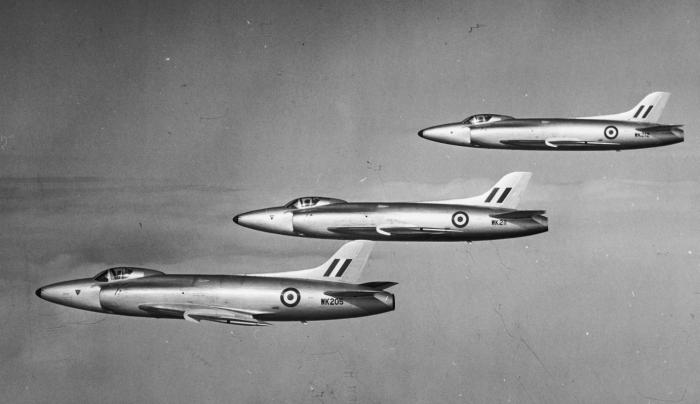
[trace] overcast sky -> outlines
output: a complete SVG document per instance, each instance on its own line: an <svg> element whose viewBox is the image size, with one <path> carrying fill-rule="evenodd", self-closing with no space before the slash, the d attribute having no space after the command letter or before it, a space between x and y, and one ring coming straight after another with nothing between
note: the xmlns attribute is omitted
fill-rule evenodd
<svg viewBox="0 0 700 404"><path fill-rule="evenodd" d="M601 1L451 2L6 2L0 5L0 257L0 358L0 402L462 402L543 403L699 401L700 325L700 150L697 139L700 125L700 5L696 2ZM232 215L307 195L323 195L357 201L403 201L457 198L480 194L503 175L514 170L534 172L521 206L548 210L550 232L526 238L476 243L377 243L363 281L396 281L397 311L366 318L312 323L279 323L263 329L102 315L53 305L34 296L35 288L61 280L91 276L110 265L144 266L175 273L239 273L290 270L319 265L343 243L338 241L302 239L257 232L232 224ZM585 116L626 111L653 90L672 92L661 122L685 125L686 142L668 147L622 152L555 152L476 150L429 142L415 135L419 129L485 112L525 117Z"/></svg>

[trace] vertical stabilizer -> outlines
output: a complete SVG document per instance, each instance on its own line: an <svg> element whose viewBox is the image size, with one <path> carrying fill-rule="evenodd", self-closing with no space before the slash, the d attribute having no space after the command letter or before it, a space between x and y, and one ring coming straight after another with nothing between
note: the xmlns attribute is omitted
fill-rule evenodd
<svg viewBox="0 0 700 404"><path fill-rule="evenodd" d="M626 121L645 122L659 122L664 108L671 94L667 92L654 92L644 97L635 107L624 113L578 118L579 119L589 119L612 120Z"/></svg>
<svg viewBox="0 0 700 404"><path fill-rule="evenodd" d="M255 276L276 277L307 279L354 283L359 279L365 267L375 243L371 241L363 240L355 240L345 244L329 259L323 264L315 268L297 271L292 271L275 273L255 274Z"/></svg>
<svg viewBox="0 0 700 404"><path fill-rule="evenodd" d="M492 187L485 193L475 197L440 201L432 201L427 203L480 206L489 207L515 209L519 203L521 194L527 186L532 174L529 172L512 172L503 177Z"/></svg>

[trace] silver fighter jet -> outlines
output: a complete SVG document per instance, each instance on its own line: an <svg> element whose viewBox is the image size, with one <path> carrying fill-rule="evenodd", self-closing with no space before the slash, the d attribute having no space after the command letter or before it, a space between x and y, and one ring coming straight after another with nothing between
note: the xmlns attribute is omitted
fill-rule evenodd
<svg viewBox="0 0 700 404"><path fill-rule="evenodd" d="M287 235L306 237L336 239L362 239L396 241L468 241L498 239L524 236L548 231L548 221L543 210L516 210L521 194L527 185L532 173L514 172L505 176L488 191L481 195L472 198L412 203L376 202L355 203L327 197L304 197L295 199L283 206L257 210L235 216L232 220L237 224L257 230Z"/></svg>
<svg viewBox="0 0 700 404"><path fill-rule="evenodd" d="M615 150L643 148L660 146L683 142L684 138L683 125L671 125L658 123L665 105L671 94L664 92L655 92L648 95L631 110L618 114L576 118L535 118L515 118L511 116L488 114L473 115L460 122L435 126L418 131L418 136L441 143L477 148L545 150Z"/></svg>
<svg viewBox="0 0 700 404"><path fill-rule="evenodd" d="M394 295L383 290L397 284L392 282L355 283L365 266L374 242L359 240L344 244L329 260L319 267L298 271L249 275L168 275L156 270L126 267L112 268L101 272L95 277L51 284L38 289L36 295L50 302L80 309L105 313L133 316L183 319L195 322L208 321L238 325L257 326L269 325L268 321L312 321L367 316L394 310Z"/></svg>

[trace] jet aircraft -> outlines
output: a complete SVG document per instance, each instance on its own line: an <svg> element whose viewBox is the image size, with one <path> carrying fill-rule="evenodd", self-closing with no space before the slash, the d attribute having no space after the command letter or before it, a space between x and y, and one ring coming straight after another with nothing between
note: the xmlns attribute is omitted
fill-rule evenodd
<svg viewBox="0 0 700 404"><path fill-rule="evenodd" d="M516 210L521 194L527 185L532 173L514 172L506 175L484 194L472 198L410 203L400 202L348 202L339 199L323 197L304 197L295 199L283 206L263 209L237 215L232 219L237 224L254 229L274 233L295 236L334 239L362 239L396 241L468 241L498 239L524 236L548 231L548 220L543 210Z"/></svg>
<svg viewBox="0 0 700 404"><path fill-rule="evenodd" d="M168 275L159 271L141 268L120 267L104 270L95 277L51 284L38 289L36 295L48 301L75 308L104 313L132 316L183 319L195 322L206 321L249 326L269 325L268 321L312 321L367 316L394 310L394 295L384 290L397 283L383 282L355 283L363 271L374 243L366 240L357 240L345 244L324 264L315 268L297 271L248 275Z"/></svg>
<svg viewBox="0 0 700 404"><path fill-rule="evenodd" d="M479 148L536 150L617 150L653 147L683 142L684 136L683 125L671 125L658 123L665 105L671 95L666 92L655 92L648 95L633 108L626 112L617 114L576 118L515 118L511 116L492 114L473 115L460 122L429 127L418 132L419 136L434 141L454 145Z"/></svg>

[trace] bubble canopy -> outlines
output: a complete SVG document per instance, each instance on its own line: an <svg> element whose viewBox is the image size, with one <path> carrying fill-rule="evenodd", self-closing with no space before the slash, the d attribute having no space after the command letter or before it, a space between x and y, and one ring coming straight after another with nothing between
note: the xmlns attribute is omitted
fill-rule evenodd
<svg viewBox="0 0 700 404"><path fill-rule="evenodd" d="M302 209L319 206L328 205L336 203L346 203L346 201L334 198L312 196L310 197L303 197L295 199L291 201L284 205L285 208L290 209Z"/></svg>
<svg viewBox="0 0 700 404"><path fill-rule="evenodd" d="M478 115L473 115L465 119L461 124L473 125L477 125L489 123L511 119L515 118L511 116L491 114L476 114Z"/></svg>
<svg viewBox="0 0 700 404"><path fill-rule="evenodd" d="M109 282L153 276L158 275L164 275L164 273L156 270L132 267L115 267L103 271L96 275L93 279L98 282Z"/></svg>

